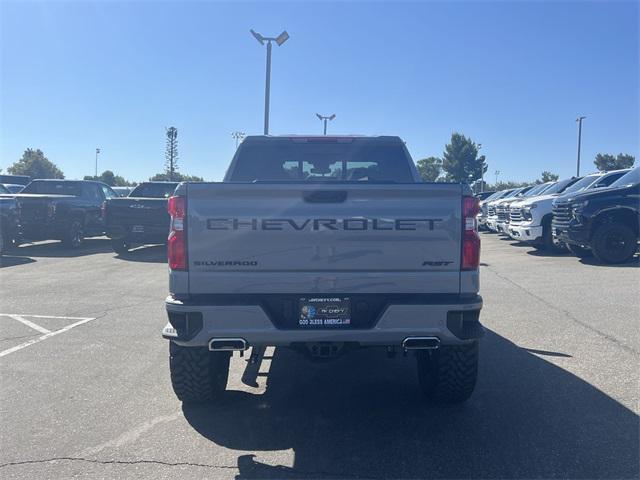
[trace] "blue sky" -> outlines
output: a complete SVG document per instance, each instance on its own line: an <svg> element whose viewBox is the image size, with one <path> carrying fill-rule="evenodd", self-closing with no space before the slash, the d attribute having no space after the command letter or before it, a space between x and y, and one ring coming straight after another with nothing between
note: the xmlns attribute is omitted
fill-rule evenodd
<svg viewBox="0 0 640 480"><path fill-rule="evenodd" d="M531 180L547 169L568 177L575 172L576 116L587 115L583 129L583 171L592 170L596 152L639 154L638 3L590 2L414 2L256 3L106 2L4 2L0 3L1 117L0 167L5 169L29 147L42 149L71 179L93 173L95 147L102 148L99 170L110 169L130 179L142 180L163 169L165 125L179 128L180 171L220 180L234 151L232 130L262 134L265 51L248 32L251 27L266 35L276 35L285 28L292 38L273 52L271 134L322 132L315 112L337 114L329 133L391 134L403 137L415 159L440 154L453 131L461 132L482 144L493 182L495 169L501 171L500 179Z"/></svg>

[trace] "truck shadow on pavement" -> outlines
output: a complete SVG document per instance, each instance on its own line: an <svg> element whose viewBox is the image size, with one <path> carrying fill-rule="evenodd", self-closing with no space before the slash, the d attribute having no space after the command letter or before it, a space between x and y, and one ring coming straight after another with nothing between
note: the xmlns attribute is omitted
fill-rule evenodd
<svg viewBox="0 0 640 480"><path fill-rule="evenodd" d="M16 250L12 250L9 254L3 254L0 258L0 268L2 268L21 265L35 262L35 260L29 257L24 256L14 255L15 251Z"/></svg>
<svg viewBox="0 0 640 480"><path fill-rule="evenodd" d="M72 249L65 247L60 241L49 241L30 243L26 243L18 247L14 247L10 253L13 255L29 257L42 257L65 258L78 257L108 252L112 251L111 247L110 240L103 238L86 238L82 246L76 249Z"/></svg>
<svg viewBox="0 0 640 480"><path fill-rule="evenodd" d="M594 257L590 257L578 259L579 262L585 265L598 266L602 266L618 268L640 268L640 255L636 254L630 262L619 264L604 264L600 262Z"/></svg>
<svg viewBox="0 0 640 480"><path fill-rule="evenodd" d="M221 404L204 406L183 406L183 412L190 425L204 437L226 448L248 452L238 457L239 478L543 478L637 478L639 473L639 418L635 413L580 378L492 332L482 340L479 382L471 401L461 406L433 406L422 402L417 385L414 357L386 359L383 351L362 350L335 361L321 364L310 363L287 349L276 350L267 379L267 390L261 395L232 390ZM292 467L268 465L259 461L261 451L276 451L292 449L295 456ZM572 366L572 358L553 359Z"/></svg>
<svg viewBox="0 0 640 480"><path fill-rule="evenodd" d="M155 263L167 263L167 252L166 245L143 245L135 248L124 254L117 254L115 258L126 261L132 262Z"/></svg>

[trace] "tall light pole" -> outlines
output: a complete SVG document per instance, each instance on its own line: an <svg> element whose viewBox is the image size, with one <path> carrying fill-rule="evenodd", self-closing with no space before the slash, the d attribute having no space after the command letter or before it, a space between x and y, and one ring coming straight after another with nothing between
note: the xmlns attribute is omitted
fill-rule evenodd
<svg viewBox="0 0 640 480"><path fill-rule="evenodd" d="M500 170L496 170L495 173L495 182L496 186L498 182L498 178L501 172Z"/></svg>
<svg viewBox="0 0 640 480"><path fill-rule="evenodd" d="M261 45L267 44L266 72L265 93L265 102L264 125L264 135L269 135L269 114L270 92L271 55L272 49L272 42L275 41L279 47L289 38L289 34L285 30L277 37L265 37L251 29L251 33Z"/></svg>
<svg viewBox="0 0 640 480"><path fill-rule="evenodd" d="M100 148L96 148L95 153L95 176L96 180L98 176L97 174L98 170L98 156L100 153Z"/></svg>
<svg viewBox="0 0 640 480"><path fill-rule="evenodd" d="M319 120L323 121L324 125L324 135L328 134L327 133L327 123L328 121L332 121L336 116L335 114L329 115L331 116L323 116L317 113L316 112L316 116L320 119Z"/></svg>
<svg viewBox="0 0 640 480"><path fill-rule="evenodd" d="M239 131L235 131L231 133L232 138L236 139L235 140L235 144L237 150L239 143L244 137L246 133Z"/></svg>
<svg viewBox="0 0 640 480"><path fill-rule="evenodd" d="M585 116L581 116L576 119L576 121L578 124L578 133L577 154L577 172L576 176L580 177L580 166L581 144L581 139L582 121L586 118Z"/></svg>

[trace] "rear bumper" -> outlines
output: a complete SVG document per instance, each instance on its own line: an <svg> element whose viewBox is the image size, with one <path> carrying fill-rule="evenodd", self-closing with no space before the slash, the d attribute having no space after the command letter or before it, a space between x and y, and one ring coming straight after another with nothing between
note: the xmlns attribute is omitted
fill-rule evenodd
<svg viewBox="0 0 640 480"><path fill-rule="evenodd" d="M140 225L143 231L135 232L132 225L108 225L106 234L109 238L118 240L123 239L132 243L166 243L168 235L168 226Z"/></svg>
<svg viewBox="0 0 640 480"><path fill-rule="evenodd" d="M543 226L518 225L514 225L510 224L508 228L508 235L515 240L523 242L534 243L541 241L543 233Z"/></svg>
<svg viewBox="0 0 640 480"><path fill-rule="evenodd" d="M211 339L242 338L251 346L289 346L296 343L331 342L348 342L366 346L400 346L406 337L437 337L443 345L460 344L482 337L483 329L479 321L479 314L482 307L482 298L478 295L467 298L449 296L445 299L434 297L433 301L426 301L424 296L414 296L415 301L408 295L406 301L388 301L370 328L334 329L285 329L276 327L264 305L259 302L251 304L230 304L233 302L219 302L212 304L205 301L194 301L178 300L172 297L166 298L166 308L170 321L163 331L163 337L183 346L207 346Z"/></svg>

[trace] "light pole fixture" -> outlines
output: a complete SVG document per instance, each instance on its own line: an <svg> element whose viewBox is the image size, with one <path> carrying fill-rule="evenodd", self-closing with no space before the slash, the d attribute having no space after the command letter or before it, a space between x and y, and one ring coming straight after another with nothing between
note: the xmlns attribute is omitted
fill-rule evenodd
<svg viewBox="0 0 640 480"><path fill-rule="evenodd" d="M327 133L327 121L329 121L333 120L336 116L337 115L333 114L329 116L323 116L317 113L316 112L316 116L320 119L319 120L323 121L324 125L324 135L328 134Z"/></svg>
<svg viewBox="0 0 640 480"><path fill-rule="evenodd" d="M587 117L585 116L580 116L575 120L578 124L578 133L577 154L577 172L576 176L580 177L580 167L581 145L581 141L582 121Z"/></svg>
<svg viewBox="0 0 640 480"><path fill-rule="evenodd" d="M245 133L240 131L235 131L231 133L232 138L236 139L235 140L235 144L237 150L239 143L245 136Z"/></svg>
<svg viewBox="0 0 640 480"><path fill-rule="evenodd" d="M272 46L272 42L276 42L279 47L288 40L289 35L285 30L278 37L265 37L251 28L250 32L262 46L266 43L267 47L266 70L265 97L264 129L264 135L269 135L269 113L270 91L271 56Z"/></svg>
<svg viewBox="0 0 640 480"><path fill-rule="evenodd" d="M98 175L97 176L98 168L98 155L99 155L101 151L100 148L96 148L95 153L95 179L97 179Z"/></svg>
<svg viewBox="0 0 640 480"><path fill-rule="evenodd" d="M500 170L496 170L495 173L495 182L496 186L498 182L498 178L501 173L501 171Z"/></svg>

